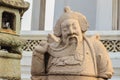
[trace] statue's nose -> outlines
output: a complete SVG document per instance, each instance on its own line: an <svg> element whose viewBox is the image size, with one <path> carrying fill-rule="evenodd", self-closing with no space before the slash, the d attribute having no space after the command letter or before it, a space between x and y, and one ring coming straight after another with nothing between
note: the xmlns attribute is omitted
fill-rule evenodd
<svg viewBox="0 0 120 80"><path fill-rule="evenodd" d="M74 32L71 26L69 28L69 33L71 34L75 33Z"/></svg>

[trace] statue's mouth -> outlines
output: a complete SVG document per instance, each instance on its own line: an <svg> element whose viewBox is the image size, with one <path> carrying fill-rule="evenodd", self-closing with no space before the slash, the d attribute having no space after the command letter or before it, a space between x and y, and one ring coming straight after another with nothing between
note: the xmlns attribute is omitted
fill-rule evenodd
<svg viewBox="0 0 120 80"><path fill-rule="evenodd" d="M78 39L78 36L76 35L72 35L68 37L67 40L68 45L69 44L73 43L77 43Z"/></svg>
<svg viewBox="0 0 120 80"><path fill-rule="evenodd" d="M77 35L71 35L67 38L72 38L77 37Z"/></svg>
<svg viewBox="0 0 120 80"><path fill-rule="evenodd" d="M68 37L64 46L62 47L55 48L55 47L50 46L51 49L57 51L63 50L70 46L74 45L75 44L77 46L79 39L78 41L78 36L76 35L72 35L68 36Z"/></svg>

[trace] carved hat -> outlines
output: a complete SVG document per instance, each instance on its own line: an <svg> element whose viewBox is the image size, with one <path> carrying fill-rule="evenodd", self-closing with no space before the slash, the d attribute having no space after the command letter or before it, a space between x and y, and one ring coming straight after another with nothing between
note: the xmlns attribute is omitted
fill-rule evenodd
<svg viewBox="0 0 120 80"><path fill-rule="evenodd" d="M58 19L54 28L54 34L59 37L61 36L61 23L65 21L67 19L74 19L78 20L80 26L83 33L86 32L89 26L85 16L83 14L76 12L72 11L69 7L70 6L68 6L64 8L64 12L59 19Z"/></svg>

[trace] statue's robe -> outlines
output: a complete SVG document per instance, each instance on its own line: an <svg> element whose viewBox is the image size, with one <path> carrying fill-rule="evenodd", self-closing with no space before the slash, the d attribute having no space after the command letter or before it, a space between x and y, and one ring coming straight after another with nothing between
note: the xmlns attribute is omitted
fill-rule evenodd
<svg viewBox="0 0 120 80"><path fill-rule="evenodd" d="M35 65L35 61L34 63L33 61L34 65L31 66L33 70L39 72L39 74L38 75L33 75L33 77L34 78L34 76L41 76L41 73L44 73L43 69L47 71L46 72L47 75L45 79L48 80L65 80L63 79L72 80L99 80L99 78L103 78L103 80L110 78L111 78L112 74L113 74L113 70L109 56L108 52L107 51L101 42L95 37L89 39L89 38L84 37L83 44L83 45L81 48L77 48L77 51L73 51L74 49L75 48L71 46L67 47L70 49L66 50L58 51L52 50L52 49L48 47L48 53L50 54L46 69L42 66L46 64L40 61L37 61L37 64ZM35 68L34 67L35 66L37 66L38 64L38 67ZM41 68L41 71L38 71L40 68ZM39 80L39 79L32 79L35 80ZM39 56L37 54L33 54L35 55ZM37 68L39 69L37 71ZM39 54L40 57L40 52Z"/></svg>

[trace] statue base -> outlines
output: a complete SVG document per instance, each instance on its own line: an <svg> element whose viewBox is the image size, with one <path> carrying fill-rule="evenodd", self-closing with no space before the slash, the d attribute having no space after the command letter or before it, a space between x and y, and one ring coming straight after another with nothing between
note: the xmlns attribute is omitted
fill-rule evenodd
<svg viewBox="0 0 120 80"><path fill-rule="evenodd" d="M21 80L20 64L20 61L22 56L18 54L9 53L6 51L0 51L0 80Z"/></svg>
<svg viewBox="0 0 120 80"><path fill-rule="evenodd" d="M98 78L94 77L85 76L71 75L49 75L45 76L32 76L31 80L98 80Z"/></svg>

